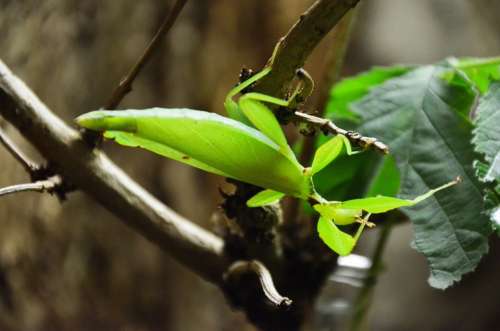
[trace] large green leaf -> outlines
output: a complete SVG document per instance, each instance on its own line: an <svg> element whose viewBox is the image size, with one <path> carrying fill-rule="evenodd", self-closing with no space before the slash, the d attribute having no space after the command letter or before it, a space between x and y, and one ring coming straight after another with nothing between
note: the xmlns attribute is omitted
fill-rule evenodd
<svg viewBox="0 0 500 331"><path fill-rule="evenodd" d="M483 254L488 250L487 237L491 231L486 218L482 213L483 205L480 183L476 179L471 165L475 155L470 144L472 125L462 114L468 112L474 101L473 87L466 78L457 73L454 84L449 84L443 77L444 72L451 69L438 66L425 66L388 81L372 90L367 96L352 105L353 110L362 118L361 133L376 137L389 145L392 153L395 157L401 176L401 196L411 197L447 182L458 176L462 177L462 183L437 194L413 207L403 209L413 222L415 235L415 247L427 257L431 269L430 284L437 288L445 288L461 278L463 274L474 270Z"/></svg>
<svg viewBox="0 0 500 331"><path fill-rule="evenodd" d="M397 195L399 191L400 187L400 177L396 162L392 155L385 155L379 163L375 170L371 181L368 187L365 197L373 197L378 195L393 196Z"/></svg>
<svg viewBox="0 0 500 331"><path fill-rule="evenodd" d="M309 180L302 174L303 168L296 160L284 155L277 144L260 132L237 121L216 114L187 109L168 109L155 108L146 110L106 111L96 111L80 116L77 120L78 124L91 130L107 131L106 135L111 138L116 138L117 142L128 146L135 145L214 173L221 174L265 188L268 188L291 195L304 198L309 194ZM189 157L196 161L187 163Z"/></svg>
<svg viewBox="0 0 500 331"><path fill-rule="evenodd" d="M492 165L494 160L500 152L500 82L494 82L485 96L481 98L476 113L474 134L473 141L476 151L482 154L489 165Z"/></svg>
<svg viewBox="0 0 500 331"><path fill-rule="evenodd" d="M405 66L395 66L391 67L375 67L367 71L352 77L345 78L333 86L330 92L330 97L326 107L326 115L331 118L338 119L343 118L345 119L356 120L357 116L350 111L349 107L350 103L361 98L368 93L370 89L382 83L388 79L399 76L407 72L412 68Z"/></svg>
<svg viewBox="0 0 500 331"><path fill-rule="evenodd" d="M484 179L484 180L489 182L497 180L496 181L500 182L500 151L499 151L491 163L491 165L488 170Z"/></svg>
<svg viewBox="0 0 500 331"><path fill-rule="evenodd" d="M488 182L490 187L486 188L485 192L488 208L488 213L492 222L493 227L498 230L500 229L500 210L499 206L500 194L500 82L493 82L486 95L481 98L477 109L475 121L476 127L473 132L474 136L472 140L475 146L476 151L480 153L484 158L483 162L475 162L477 172L481 180Z"/></svg>
<svg viewBox="0 0 500 331"><path fill-rule="evenodd" d="M478 90L483 94L487 91L489 86L492 81L500 79L500 58L466 58L456 59L452 58L447 60L452 65L466 74L467 78L473 82Z"/></svg>

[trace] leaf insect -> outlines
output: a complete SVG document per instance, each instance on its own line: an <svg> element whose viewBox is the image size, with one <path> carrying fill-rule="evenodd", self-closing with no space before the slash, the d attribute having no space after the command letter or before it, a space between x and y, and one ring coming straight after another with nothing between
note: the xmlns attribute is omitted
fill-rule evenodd
<svg viewBox="0 0 500 331"><path fill-rule="evenodd" d="M313 176L337 158L344 149L348 155L353 154L349 140L343 134L333 137L318 148L309 167L305 167L298 162L274 113L266 104L284 107L293 107L299 98L311 91L313 85L302 76L291 96L286 100L255 92L243 93L236 102L235 97L251 85L266 76L273 66L269 65L232 89L225 99L224 106L229 117L198 110L154 108L143 110L128 110L116 111L98 110L81 115L75 120L80 126L90 130L104 132L104 137L125 146L142 148L213 174L235 179L261 187L265 189L247 201L248 207L256 207L276 203L286 195L308 201L320 216L316 226L319 236L327 246L340 255L350 254L365 227L373 225L368 220L371 214L382 213L402 207L412 206L431 196L436 192L457 183L458 179L419 196L412 200L381 196L343 201L328 201L319 195L314 188ZM354 237L338 228L356 222L361 223Z"/></svg>

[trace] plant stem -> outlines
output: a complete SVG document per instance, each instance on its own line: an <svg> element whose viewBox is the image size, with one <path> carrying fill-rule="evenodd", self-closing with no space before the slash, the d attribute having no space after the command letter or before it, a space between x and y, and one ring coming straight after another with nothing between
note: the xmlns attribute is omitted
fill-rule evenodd
<svg viewBox="0 0 500 331"><path fill-rule="evenodd" d="M372 301L373 293L377 280L379 274L382 269L382 257L393 225L388 222L383 223L381 230L372 259L372 265L368 272L368 274L364 281L364 283L354 303L354 311L351 322L350 331L359 331L367 329L367 318L370 306Z"/></svg>

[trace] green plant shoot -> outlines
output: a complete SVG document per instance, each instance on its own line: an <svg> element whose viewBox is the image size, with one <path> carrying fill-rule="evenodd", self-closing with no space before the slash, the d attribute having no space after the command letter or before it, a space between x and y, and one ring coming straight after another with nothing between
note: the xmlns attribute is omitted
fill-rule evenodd
<svg viewBox="0 0 500 331"><path fill-rule="evenodd" d="M296 98L304 92L309 93L308 82L300 81L289 99L285 100L254 92L243 94L236 102L234 98L243 90L269 73L272 67L267 67L229 92L224 104L226 110L230 118L202 111L187 109L168 109L156 108L145 110L108 111L104 110L95 111L79 116L75 121L86 129L103 132L105 137L125 146L142 148L211 173L235 179L265 188L264 190L248 200L247 205L253 207L263 206L277 202L286 195L309 201L320 216L317 225L318 234L327 246L340 255L347 255L351 253L365 226L373 226L368 220L371 214L382 213L395 209L414 205L427 198L436 192L456 183L456 180L428 192L411 200L382 196L344 201L328 201L320 196L314 189L313 176L333 161L344 149L348 155L353 154L349 140L344 135L337 135L319 147L315 154L310 167L303 167L297 160L272 110L266 104L284 107L293 107ZM361 223L354 236L340 230L338 226L351 224L356 222Z"/></svg>

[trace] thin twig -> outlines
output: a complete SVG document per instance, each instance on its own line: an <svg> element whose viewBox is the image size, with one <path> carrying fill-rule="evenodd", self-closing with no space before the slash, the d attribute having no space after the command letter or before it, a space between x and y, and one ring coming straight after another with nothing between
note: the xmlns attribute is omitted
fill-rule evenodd
<svg viewBox="0 0 500 331"><path fill-rule="evenodd" d="M261 262L257 260L245 261L239 260L230 265L230 266L224 275L224 281L229 282L233 277L248 273L254 273L257 275L261 287L265 296L271 303L280 308L287 308L292 304L292 300L289 298L279 294L275 286L271 275L269 271Z"/></svg>
<svg viewBox="0 0 500 331"><path fill-rule="evenodd" d="M356 132L343 129L337 126L331 121L327 119L304 113L299 111L295 111L293 119L300 122L305 123L321 130L326 134L331 134L336 135L341 134L348 138L350 142L363 148L364 149L372 148L384 154L389 154L389 149L387 145L373 137L366 137Z"/></svg>
<svg viewBox="0 0 500 331"><path fill-rule="evenodd" d="M31 183L19 184L6 187L0 189L0 196L3 196L16 193L29 191L36 192L45 193L45 192L49 193L53 193L56 188L62 184L61 176L53 176L48 179L38 181Z"/></svg>
<svg viewBox="0 0 500 331"><path fill-rule="evenodd" d="M141 56L127 74L120 82L114 91L106 106L106 109L115 109L126 95L131 91L133 82L139 73L151 57L154 52L158 47L161 40L168 32L173 25L188 0L177 0L173 7L166 16L157 32L150 42Z"/></svg>
<svg viewBox="0 0 500 331"><path fill-rule="evenodd" d="M372 265L368 272L368 274L364 281L363 286L359 292L357 298L353 304L354 308L354 312L351 323L350 330L353 331L359 331L364 330L367 322L367 316L371 303L374 289L378 279L378 276L382 268L383 263L382 258L392 228L392 224L390 224L391 218L381 226L381 230L372 259Z"/></svg>
<svg viewBox="0 0 500 331"><path fill-rule="evenodd" d="M42 168L33 161L21 151L15 143L6 135L4 131L0 127L0 142L7 150L24 168L31 176L36 173Z"/></svg>

